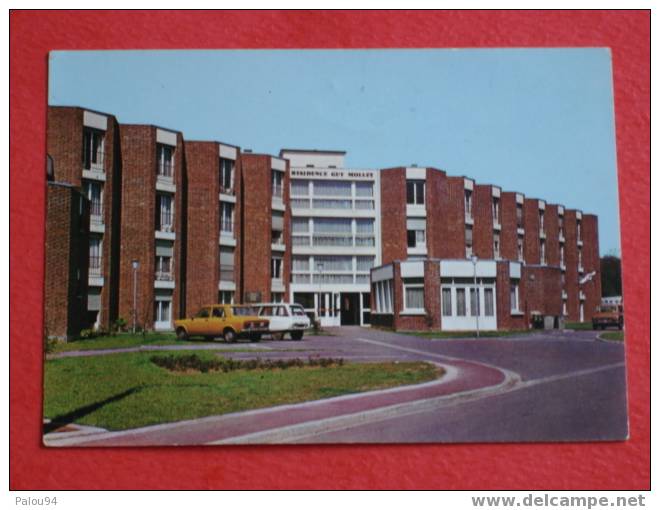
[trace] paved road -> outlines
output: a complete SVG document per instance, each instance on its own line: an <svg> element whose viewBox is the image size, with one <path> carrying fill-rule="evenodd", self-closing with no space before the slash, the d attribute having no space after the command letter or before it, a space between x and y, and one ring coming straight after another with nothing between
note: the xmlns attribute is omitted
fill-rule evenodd
<svg viewBox="0 0 660 510"><path fill-rule="evenodd" d="M554 332L503 338L483 339L432 340L362 328L342 328L334 331L336 336L310 337L302 342L263 342L262 346L272 348L267 352L235 352L230 355L235 358L261 357L266 358L321 356L343 357L352 361L391 360L426 360L441 364L454 370L455 380L419 389L343 398L269 409L143 429L136 431L67 440L56 439L52 444L111 445L298 442L438 442L616 440L627 436L624 345L597 341L595 332Z"/></svg>

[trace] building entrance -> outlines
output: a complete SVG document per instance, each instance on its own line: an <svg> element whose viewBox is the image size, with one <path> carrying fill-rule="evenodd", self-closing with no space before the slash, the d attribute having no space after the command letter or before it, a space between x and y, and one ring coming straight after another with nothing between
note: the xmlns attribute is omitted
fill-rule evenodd
<svg viewBox="0 0 660 510"><path fill-rule="evenodd" d="M341 293L340 298L341 325L360 325L360 293Z"/></svg>

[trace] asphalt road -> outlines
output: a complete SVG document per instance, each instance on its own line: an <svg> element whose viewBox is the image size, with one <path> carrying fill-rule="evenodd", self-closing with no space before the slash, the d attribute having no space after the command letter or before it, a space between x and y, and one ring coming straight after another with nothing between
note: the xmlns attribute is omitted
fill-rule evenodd
<svg viewBox="0 0 660 510"><path fill-rule="evenodd" d="M268 352L217 353L235 358L280 358L318 356L342 357L349 361L399 360L425 360L454 367L459 375L452 383L432 389L364 397L350 396L346 398L245 413L143 429L138 431L81 438L81 446L109 445L188 444L231 442L264 443L277 442L317 443L322 442L460 442L621 440L627 437L626 391L623 344L598 341L596 332L589 331L537 333L521 336L486 339L437 340L352 327L333 330L334 336L309 336L303 341L261 342L258 347ZM77 444L76 439L59 443L63 446ZM194 344L185 344L187 348L195 348Z"/></svg>

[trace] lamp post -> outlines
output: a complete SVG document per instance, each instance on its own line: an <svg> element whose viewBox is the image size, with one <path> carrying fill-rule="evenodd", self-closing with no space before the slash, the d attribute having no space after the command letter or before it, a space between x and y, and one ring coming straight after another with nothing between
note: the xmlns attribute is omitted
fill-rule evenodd
<svg viewBox="0 0 660 510"><path fill-rule="evenodd" d="M319 295L318 300L319 318L319 322L320 324L322 313L322 301L323 297L322 292L322 277L324 265L324 264L320 262L318 263L317 264L317 271L319 279Z"/></svg>
<svg viewBox="0 0 660 510"><path fill-rule="evenodd" d="M476 315L476 333L478 339L480 337L479 322L480 307L479 290L477 286L476 272L476 268L478 259L476 255L472 254L471 259L473 266L473 280L475 296L476 306L475 317Z"/></svg>
<svg viewBox="0 0 660 510"><path fill-rule="evenodd" d="M132 330L135 335L136 330L137 314L137 271L139 267L139 260L132 260L133 278L133 325Z"/></svg>

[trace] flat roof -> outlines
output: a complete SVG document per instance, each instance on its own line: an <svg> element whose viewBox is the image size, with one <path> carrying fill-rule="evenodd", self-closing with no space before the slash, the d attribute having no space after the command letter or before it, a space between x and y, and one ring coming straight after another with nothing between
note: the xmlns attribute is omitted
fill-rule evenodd
<svg viewBox="0 0 660 510"><path fill-rule="evenodd" d="M280 156L286 152L292 153L313 154L326 154L345 155L347 151L329 150L307 149L280 149Z"/></svg>

